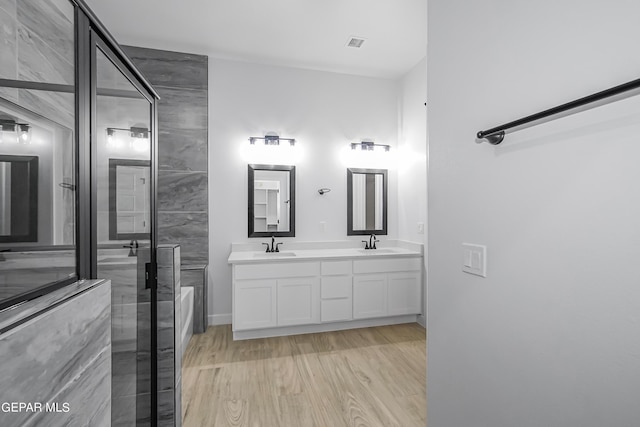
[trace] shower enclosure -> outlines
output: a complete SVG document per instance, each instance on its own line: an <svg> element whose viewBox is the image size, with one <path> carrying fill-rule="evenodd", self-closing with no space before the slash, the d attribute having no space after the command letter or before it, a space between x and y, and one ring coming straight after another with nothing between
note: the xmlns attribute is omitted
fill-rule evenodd
<svg viewBox="0 0 640 427"><path fill-rule="evenodd" d="M105 278L112 280L112 425L151 425L156 423L156 197L156 93L131 63L88 7L80 0L17 0L12 2L0 2L0 26L3 30L3 49L0 55L0 310L39 297L83 279Z"/></svg>

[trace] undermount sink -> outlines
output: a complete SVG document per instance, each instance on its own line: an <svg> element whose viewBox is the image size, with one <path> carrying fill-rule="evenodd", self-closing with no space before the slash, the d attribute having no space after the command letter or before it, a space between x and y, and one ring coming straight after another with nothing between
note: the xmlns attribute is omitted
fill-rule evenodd
<svg viewBox="0 0 640 427"><path fill-rule="evenodd" d="M368 255L385 254L395 253L396 251L390 248L380 248L378 249L359 249L358 252L363 253Z"/></svg>
<svg viewBox="0 0 640 427"><path fill-rule="evenodd" d="M254 258L277 258L290 257L294 257L296 256L295 252L287 251L285 252L268 252L270 253L265 252L255 253L253 254Z"/></svg>

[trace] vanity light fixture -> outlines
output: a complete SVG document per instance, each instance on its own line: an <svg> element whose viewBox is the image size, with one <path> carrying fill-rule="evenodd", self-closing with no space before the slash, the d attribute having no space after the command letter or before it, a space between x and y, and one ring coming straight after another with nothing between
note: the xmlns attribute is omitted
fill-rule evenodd
<svg viewBox="0 0 640 427"><path fill-rule="evenodd" d="M12 142L21 143L26 145L31 143L31 125L24 123L18 123L12 120L0 120L0 142ZM7 133L13 133L16 135L13 137L7 138Z"/></svg>
<svg viewBox="0 0 640 427"><path fill-rule="evenodd" d="M107 138L115 136L116 131L121 131L128 132L130 137L137 138L148 138L149 134L149 130L147 128L143 127L118 128L113 128L109 127L110 128L106 128Z"/></svg>
<svg viewBox="0 0 640 427"><path fill-rule="evenodd" d="M116 132L127 132L132 139L130 142L130 147L136 149L136 151L144 151L148 145L141 143L141 140L149 138L149 130L145 127L116 128L106 128L106 141L108 146L119 146L116 136Z"/></svg>
<svg viewBox="0 0 640 427"><path fill-rule="evenodd" d="M256 140L264 140L264 145L269 146L279 146L281 141L288 141L291 146L295 146L296 139L290 138L282 138L277 135L266 135L263 137L249 137L249 141L251 145L255 145Z"/></svg>
<svg viewBox="0 0 640 427"><path fill-rule="evenodd" d="M133 138L139 138L148 139L149 135L149 130L145 127L132 127L128 130L130 131L130 136Z"/></svg>
<svg viewBox="0 0 640 427"><path fill-rule="evenodd" d="M384 152L390 152L390 146L385 144L377 144L372 141L363 141L359 143L351 143L351 149L356 150L360 149L362 151L378 151L377 146L384 150Z"/></svg>

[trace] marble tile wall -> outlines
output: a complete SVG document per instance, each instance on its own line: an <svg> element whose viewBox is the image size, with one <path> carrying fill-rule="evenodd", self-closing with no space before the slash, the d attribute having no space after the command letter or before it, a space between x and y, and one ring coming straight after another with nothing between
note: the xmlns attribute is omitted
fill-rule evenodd
<svg viewBox="0 0 640 427"><path fill-rule="evenodd" d="M208 270L208 265L191 265L182 267L181 286L189 286L194 288L193 333L204 333L208 325Z"/></svg>
<svg viewBox="0 0 640 427"><path fill-rule="evenodd" d="M181 359L175 356L181 354L180 313L181 304L179 303L181 278L180 263L181 248L177 245L166 245L159 245L157 253L158 271L158 339L157 343L158 367L158 426L178 426L182 422L175 405L181 394L175 392L181 389Z"/></svg>
<svg viewBox="0 0 640 427"><path fill-rule="evenodd" d="M0 0L0 28L2 32L0 55L0 78L70 85L74 85L74 6L69 0L44 0L40 1L12 0ZM75 99L73 94L8 88L0 88L0 96L56 121L64 125L70 129L74 129L74 117Z"/></svg>
<svg viewBox="0 0 640 427"><path fill-rule="evenodd" d="M151 319L150 290L146 289L145 276L145 263L150 257L149 248L139 248L136 257L129 257L127 249L98 249L98 276L110 279L112 283L111 304L112 374L112 426L150 425L151 337Z"/></svg>
<svg viewBox="0 0 640 427"><path fill-rule="evenodd" d="M158 206L158 229L159 243L180 244L183 266L208 264L208 172L207 168L208 132L208 60L207 56L125 46L124 50L161 96L158 106L158 153L159 161Z"/></svg>
<svg viewBox="0 0 640 427"><path fill-rule="evenodd" d="M88 426L107 427L111 425L111 332L111 285L109 281L84 281L28 302L9 312L0 312L0 324L4 331L0 336L0 355L14 357L3 357L0 366L0 377L5 386L0 387L0 402L41 403L43 411L0 412L0 423L3 427L22 426ZM60 412L46 411L46 403L57 403ZM23 323L27 316L36 316ZM68 406L65 413L65 402Z"/></svg>

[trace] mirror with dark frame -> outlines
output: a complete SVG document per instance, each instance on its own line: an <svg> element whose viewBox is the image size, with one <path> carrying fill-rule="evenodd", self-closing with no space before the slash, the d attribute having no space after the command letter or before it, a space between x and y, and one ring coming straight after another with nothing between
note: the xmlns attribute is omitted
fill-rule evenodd
<svg viewBox="0 0 640 427"><path fill-rule="evenodd" d="M249 164L248 169L248 237L295 237L295 166Z"/></svg>
<svg viewBox="0 0 640 427"><path fill-rule="evenodd" d="M31 156L0 155L0 243L25 242L38 242L38 156Z"/></svg>
<svg viewBox="0 0 640 427"><path fill-rule="evenodd" d="M387 169L365 169L347 168L347 235L367 235L372 234L387 235Z"/></svg>
<svg viewBox="0 0 640 427"><path fill-rule="evenodd" d="M148 239L150 228L150 200L149 196L150 174L150 161L146 160L116 159L109 159L109 240L141 240Z"/></svg>

